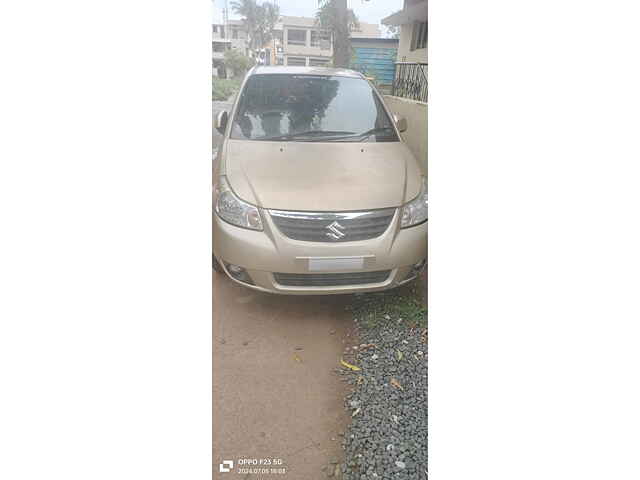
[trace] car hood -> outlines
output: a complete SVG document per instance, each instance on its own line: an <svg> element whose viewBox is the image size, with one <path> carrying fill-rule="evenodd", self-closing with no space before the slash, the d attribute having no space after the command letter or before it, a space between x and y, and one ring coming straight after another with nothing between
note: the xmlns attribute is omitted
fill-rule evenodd
<svg viewBox="0 0 640 480"><path fill-rule="evenodd" d="M231 187L238 196L247 202L269 209L308 211L346 211L374 209L399 206L418 196L421 186L421 171L409 148L403 142L374 142L362 143L340 142L281 142L228 140L225 150L223 173L227 175Z"/></svg>

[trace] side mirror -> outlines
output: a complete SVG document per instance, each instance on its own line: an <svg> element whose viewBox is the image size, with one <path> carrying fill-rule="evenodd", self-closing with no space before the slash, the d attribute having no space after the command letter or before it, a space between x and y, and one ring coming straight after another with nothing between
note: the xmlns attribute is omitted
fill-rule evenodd
<svg viewBox="0 0 640 480"><path fill-rule="evenodd" d="M213 126L222 134L224 134L227 125L228 117L228 112L226 111L221 111L214 117Z"/></svg>
<svg viewBox="0 0 640 480"><path fill-rule="evenodd" d="M406 118L403 116L395 115L394 113L394 120L397 127L400 132L403 132L407 130L408 126Z"/></svg>

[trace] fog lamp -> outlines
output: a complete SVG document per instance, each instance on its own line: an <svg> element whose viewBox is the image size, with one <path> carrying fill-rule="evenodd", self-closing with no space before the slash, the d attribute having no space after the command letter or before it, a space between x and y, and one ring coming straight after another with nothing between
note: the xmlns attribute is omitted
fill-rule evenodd
<svg viewBox="0 0 640 480"><path fill-rule="evenodd" d="M228 264L227 267L230 273L237 275L241 274L244 270L242 267L232 264Z"/></svg>
<svg viewBox="0 0 640 480"><path fill-rule="evenodd" d="M251 278L243 267L228 263L225 262L226 269L231 277L240 282L249 284L253 285L254 284Z"/></svg>

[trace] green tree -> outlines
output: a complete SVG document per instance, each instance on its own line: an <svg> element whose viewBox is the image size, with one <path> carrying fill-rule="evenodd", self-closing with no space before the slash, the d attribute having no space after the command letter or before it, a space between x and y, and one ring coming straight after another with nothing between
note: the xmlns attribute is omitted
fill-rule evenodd
<svg viewBox="0 0 640 480"><path fill-rule="evenodd" d="M266 2L261 5L258 5L258 17L255 34L256 42L253 48L262 48L273 39L273 32L276 24L280 17L279 7L273 3Z"/></svg>
<svg viewBox="0 0 640 480"><path fill-rule="evenodd" d="M256 28L258 21L258 5L256 0L235 0L231 2L231 6L234 12L242 16L243 23L248 39L248 43L252 51L253 49L252 43L255 35Z"/></svg>
<svg viewBox="0 0 640 480"><path fill-rule="evenodd" d="M333 48L333 65L336 67L348 67L351 56L351 51L350 32L360 27L357 17L352 9L346 9L346 0L319 0L319 7L316 13L316 25L320 28L328 31L332 34Z"/></svg>
<svg viewBox="0 0 640 480"><path fill-rule="evenodd" d="M260 4L255 0L234 0L231 4L234 12L242 17L244 27L247 34L249 47L253 51L262 47L272 39L274 27L280 16L279 7L273 3L267 2Z"/></svg>
<svg viewBox="0 0 640 480"><path fill-rule="evenodd" d="M236 49L231 49L224 52L224 62L226 69L232 71L234 77L239 77L245 74L248 69L252 66L252 62L249 58L242 54Z"/></svg>

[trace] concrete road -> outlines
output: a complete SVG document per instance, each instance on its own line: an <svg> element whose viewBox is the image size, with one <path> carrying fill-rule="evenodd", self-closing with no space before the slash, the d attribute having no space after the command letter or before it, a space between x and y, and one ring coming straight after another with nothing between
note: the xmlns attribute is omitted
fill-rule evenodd
<svg viewBox="0 0 640 480"><path fill-rule="evenodd" d="M223 275L214 273L213 285L213 447L214 479L222 479L232 474L219 473L219 464L224 460L234 460L233 473L237 475L238 459L281 459L287 473L283 475L244 475L234 478L287 478L293 480L313 480L327 477L321 469L333 459L340 460L342 454L340 433L344 431L349 419L342 406L347 387L333 370L338 367L350 318L345 308L351 296L312 297L282 296L254 292L234 283Z"/></svg>
<svg viewBox="0 0 640 480"><path fill-rule="evenodd" d="M238 459L281 459L287 474L249 474L234 478L310 480L327 478L321 468L333 460L342 460L341 434L349 421L342 404L347 389L333 370L338 366L350 317L344 308L351 296L311 297L279 296L254 292L234 283L223 275L214 273L213 286L213 456L214 480L238 474ZM232 108L232 98L225 102L213 102L213 114ZM224 460L234 460L233 473L219 473L219 464ZM222 136L213 130L213 148L217 150Z"/></svg>

